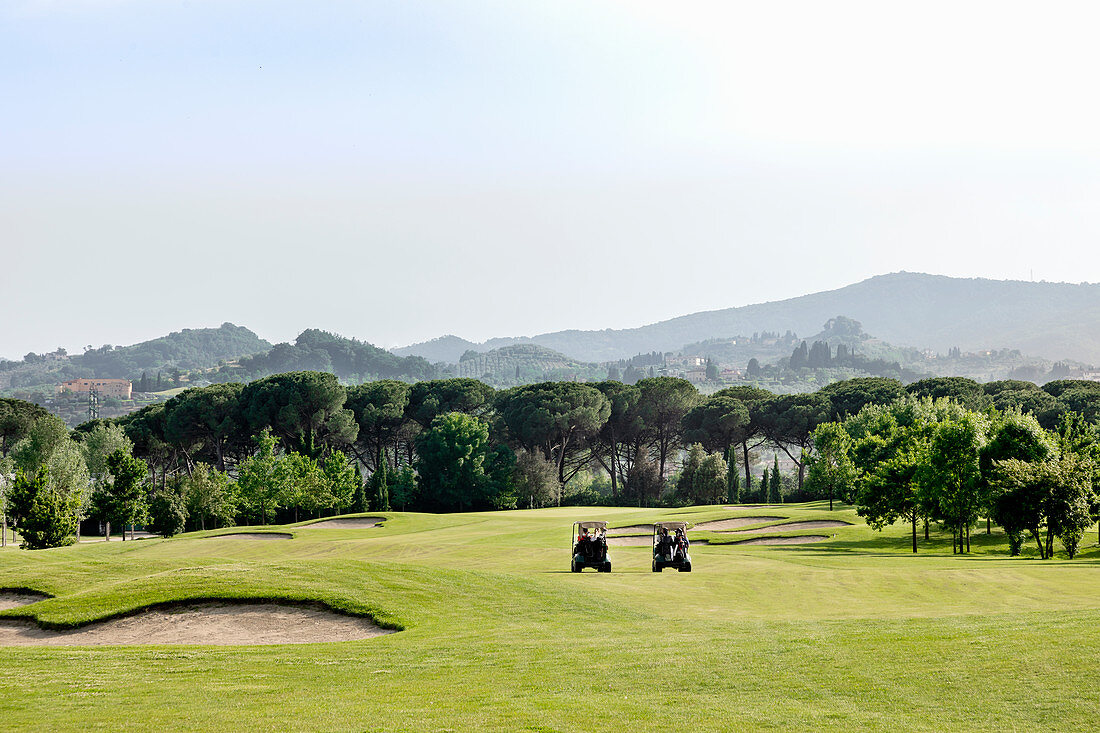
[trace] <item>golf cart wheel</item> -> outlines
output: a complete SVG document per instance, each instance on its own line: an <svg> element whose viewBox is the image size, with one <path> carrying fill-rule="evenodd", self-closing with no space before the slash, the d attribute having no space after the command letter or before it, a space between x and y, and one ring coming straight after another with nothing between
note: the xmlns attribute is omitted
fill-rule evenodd
<svg viewBox="0 0 1100 733"><path fill-rule="evenodd" d="M575 561L571 563L571 572L579 572L582 570L581 569Z"/></svg>
<svg viewBox="0 0 1100 733"><path fill-rule="evenodd" d="M652 564L652 571L655 572L661 572L663 568L662 567L655 559Z"/></svg>
<svg viewBox="0 0 1100 733"><path fill-rule="evenodd" d="M611 563L609 562L599 567L599 572L603 572L610 573L611 571Z"/></svg>
<svg viewBox="0 0 1100 733"><path fill-rule="evenodd" d="M689 563L688 563L684 565L679 569L681 572L691 572L692 568L691 564Z"/></svg>

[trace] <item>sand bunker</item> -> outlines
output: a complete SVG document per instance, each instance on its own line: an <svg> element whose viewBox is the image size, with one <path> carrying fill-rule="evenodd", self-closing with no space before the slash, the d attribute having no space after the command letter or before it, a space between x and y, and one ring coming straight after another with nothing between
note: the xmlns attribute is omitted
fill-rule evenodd
<svg viewBox="0 0 1100 733"><path fill-rule="evenodd" d="M608 537L607 542L609 546L652 546L652 536L627 536L625 537Z"/></svg>
<svg viewBox="0 0 1100 733"><path fill-rule="evenodd" d="M706 522L695 525L694 529L699 530L706 530L719 531L726 530L753 525L767 523L771 523L784 520L787 517L771 516L749 516Z"/></svg>
<svg viewBox="0 0 1100 733"><path fill-rule="evenodd" d="M292 539L293 535L289 533L271 532L241 532L237 533L220 534L208 537L205 539L223 539L227 538L236 539L263 540L285 540Z"/></svg>
<svg viewBox="0 0 1100 733"><path fill-rule="evenodd" d="M4 610L27 605L43 600L49 597L48 595L31 591L17 590L11 590L7 591L0 591L0 610Z"/></svg>
<svg viewBox="0 0 1100 733"><path fill-rule="evenodd" d="M762 537L738 541L730 544L743 545L790 545L809 544L823 541L830 538L822 535L802 535L804 536L780 537Z"/></svg>
<svg viewBox="0 0 1100 733"><path fill-rule="evenodd" d="M653 530L653 524L641 524L623 527L611 528L607 530L607 536L626 535L651 534Z"/></svg>
<svg viewBox="0 0 1100 733"><path fill-rule="evenodd" d="M386 519L379 517L360 517L356 518L339 518L320 521L299 527L301 529L328 528L332 529L343 528L368 528L376 526Z"/></svg>
<svg viewBox="0 0 1100 733"><path fill-rule="evenodd" d="M17 646L39 646L145 644L179 645L183 644L230 645L293 644L359 640L393 632L379 627L367 619L342 615L323 609L279 604L214 602L148 610L135 615L100 622L76 629L63 631L45 630L26 620L0 620L0 645Z"/></svg>
<svg viewBox="0 0 1100 733"><path fill-rule="evenodd" d="M770 526L752 530L739 530L733 533L753 533L785 531L828 528L845 527L852 526L850 523L837 520L810 520Z"/></svg>

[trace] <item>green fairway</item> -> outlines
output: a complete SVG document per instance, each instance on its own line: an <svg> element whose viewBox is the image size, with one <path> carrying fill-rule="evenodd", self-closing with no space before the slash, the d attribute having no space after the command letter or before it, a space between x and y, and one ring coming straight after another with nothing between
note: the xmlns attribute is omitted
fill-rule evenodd
<svg viewBox="0 0 1100 733"><path fill-rule="evenodd" d="M110 541L28 553L8 546L0 555L0 587L35 589L55 597L0 614L29 616L48 626L74 626L162 602L206 598L276 598L320 602L403 631L365 641L273 646L9 647L0 651L0 719L6 729L174 729L525 730L634 729L738 730L754 728L928 730L1093 729L1100 704L1100 557L1094 527L1074 561L1008 557L1004 535L976 530L970 556L951 556L950 537L936 534L911 555L906 525L874 533L850 510L815 504L762 509L709 507L670 510L573 508L448 515L389 513L380 527L325 529L296 526L261 529L293 533L289 541L214 537L233 530L188 534L170 540ZM693 573L651 573L648 547L611 547L613 574L569 573L571 521L604 518L613 528L669 518L694 523L756 515L783 516L783 522L846 519L851 527L789 530L749 525L752 532L691 531L692 541L747 539L759 532L831 536L823 543L782 547L692 544Z"/></svg>

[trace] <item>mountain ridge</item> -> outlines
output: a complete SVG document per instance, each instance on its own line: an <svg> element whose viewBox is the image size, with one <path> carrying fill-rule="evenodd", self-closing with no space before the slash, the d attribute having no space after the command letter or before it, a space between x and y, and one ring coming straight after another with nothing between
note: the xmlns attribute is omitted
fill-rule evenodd
<svg viewBox="0 0 1100 733"><path fill-rule="evenodd" d="M580 330L572 329L522 337L493 338L479 344L452 336L469 350L482 351L520 343L536 343L582 361L609 361L651 351L675 351L689 343L767 330L814 334L825 320L839 313L862 322L867 331L893 344L944 351L957 346L964 349L1014 348L1044 358L1100 363L1100 284L1077 284L953 277L901 271L875 276L843 287L780 300L689 314L629 329ZM393 350L404 356L419 354L425 342Z"/></svg>

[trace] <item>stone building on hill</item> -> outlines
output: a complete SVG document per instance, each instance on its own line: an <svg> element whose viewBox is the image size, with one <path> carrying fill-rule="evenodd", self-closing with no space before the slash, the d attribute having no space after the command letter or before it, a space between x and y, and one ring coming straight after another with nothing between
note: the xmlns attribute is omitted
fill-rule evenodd
<svg viewBox="0 0 1100 733"><path fill-rule="evenodd" d="M132 398L132 384L129 380L121 379L99 378L85 379L81 378L65 381L57 387L58 394L69 392L80 393L88 393L94 388L101 396L118 398L127 400Z"/></svg>

